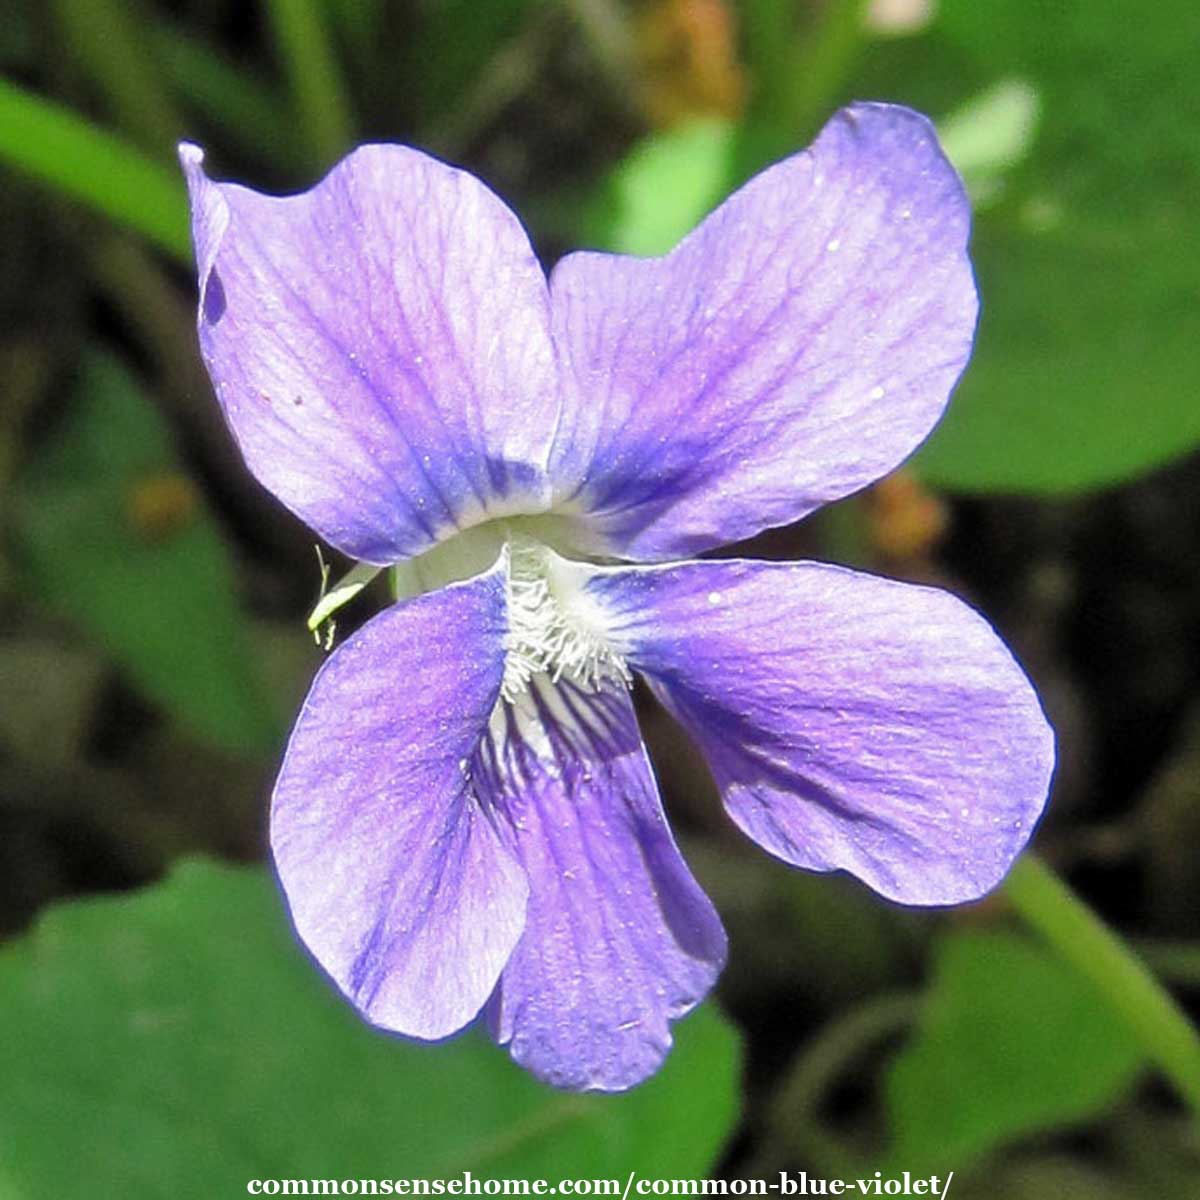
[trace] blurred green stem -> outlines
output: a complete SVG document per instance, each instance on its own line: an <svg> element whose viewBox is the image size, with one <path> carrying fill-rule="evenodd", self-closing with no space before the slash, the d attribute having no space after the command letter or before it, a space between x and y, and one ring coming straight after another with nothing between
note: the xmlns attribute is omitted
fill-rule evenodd
<svg viewBox="0 0 1200 1200"><path fill-rule="evenodd" d="M381 0L325 0L325 7L331 19L340 29L343 39L348 45L362 74L369 74L368 66L376 60L383 17Z"/></svg>
<svg viewBox="0 0 1200 1200"><path fill-rule="evenodd" d="M864 16L869 0L828 0L807 30L796 31L797 5L789 0L746 0L742 20L747 61L753 73L755 89L747 122L738 169L747 176L769 161L805 143L824 120L845 84L863 40Z"/></svg>
<svg viewBox="0 0 1200 1200"><path fill-rule="evenodd" d="M526 22L524 29L506 45L499 48L459 101L440 112L431 126L423 131L422 144L441 156L453 159L458 156L481 129L533 82L551 51L556 33L551 10L544 10Z"/></svg>
<svg viewBox="0 0 1200 1200"><path fill-rule="evenodd" d="M1046 940L1064 960L1087 978L1129 1025L1149 1058L1161 1069L1196 1115L1200 1117L1200 1037L1178 1005L1124 941L1117 936L1037 857L1026 852L1015 864L1004 887L1006 895L1028 924Z"/></svg>
<svg viewBox="0 0 1200 1200"><path fill-rule="evenodd" d="M267 6L276 43L287 73L298 120L312 153L322 166L329 166L349 148L353 140L354 124L346 91L324 24L325 17L314 0L268 0Z"/></svg>
<svg viewBox="0 0 1200 1200"><path fill-rule="evenodd" d="M158 57L150 51L137 7L105 0L54 0L53 8L58 33L71 58L78 62L102 94L115 124L146 149L165 156L171 153L184 128L175 108L173 96L158 72Z"/></svg>
<svg viewBox="0 0 1200 1200"><path fill-rule="evenodd" d="M98 128L65 107L16 86L0 77L0 161L27 173L60 192L79 200L144 236L182 262L191 262L185 189L179 173L148 158L122 138Z"/></svg>

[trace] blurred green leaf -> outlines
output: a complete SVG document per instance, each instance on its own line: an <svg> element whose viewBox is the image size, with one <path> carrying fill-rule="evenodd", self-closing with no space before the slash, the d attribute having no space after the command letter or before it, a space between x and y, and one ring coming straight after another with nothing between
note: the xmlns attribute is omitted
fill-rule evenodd
<svg viewBox="0 0 1200 1200"><path fill-rule="evenodd" d="M1036 89L1022 79L1003 80L972 99L938 123L938 134L945 152L963 179L977 212L995 202L1003 186L1004 177L1028 156L1034 143L1039 115L1039 99Z"/></svg>
<svg viewBox="0 0 1200 1200"><path fill-rule="evenodd" d="M291 938L281 900L266 871L189 862L163 884L135 895L73 903L46 913L33 934L0 954L0 1078L0 1164L27 1194L69 1200L99 1196L201 1198L243 1194L249 1178L441 1177L464 1171L502 1177L625 1177L630 1169L661 1176L697 1177L709 1170L737 1114L738 1044L714 1010L705 1008L677 1027L678 1043L659 1077L622 1096L576 1096L553 1092L532 1080L477 1031L438 1046L394 1040L364 1025L321 978Z"/></svg>
<svg viewBox="0 0 1200 1200"><path fill-rule="evenodd" d="M731 123L719 120L703 120L645 138L614 170L584 218L583 241L609 251L640 255L656 255L666 253L722 199L730 187L737 141L737 127Z"/></svg>
<svg viewBox="0 0 1200 1200"><path fill-rule="evenodd" d="M0 160L85 203L146 237L184 263L191 263L186 196L181 174L159 164L117 136L96 127L67 108L0 79Z"/></svg>
<svg viewBox="0 0 1200 1200"><path fill-rule="evenodd" d="M211 516L172 452L168 430L127 370L110 356L95 354L86 360L68 419L19 482L16 530L32 579L49 600L89 632L144 691L202 735L232 749L253 752L274 749L282 732L252 673L246 635L227 554Z"/></svg>
<svg viewBox="0 0 1200 1200"><path fill-rule="evenodd" d="M912 1041L894 1060L887 1076L887 1106L893 1139L888 1161L897 1169L958 1168L1016 1137L1080 1122L1110 1107L1131 1083L1143 1061L1139 1049L1124 1023L1079 975L1031 941L1009 932L956 932L940 943L922 1019Z"/></svg>
<svg viewBox="0 0 1200 1200"><path fill-rule="evenodd" d="M926 478L938 486L968 490L1067 492L1118 482L1193 448L1200 439L1196 381L1200 374L1200 242L1196 237L1196 201L1200 193L1200 123L1186 115L1196 108L1195 48L1200 42L1200 7L1191 0L1163 0L1150 20L1133 20L1122 0L1073 0L1022 7L999 0L941 5L933 36L938 54L981 82L1016 75L1034 85L1041 99L1041 122L1032 154L1006 181L1004 202L980 219L973 244L983 306L977 350L944 420L916 462Z"/></svg>

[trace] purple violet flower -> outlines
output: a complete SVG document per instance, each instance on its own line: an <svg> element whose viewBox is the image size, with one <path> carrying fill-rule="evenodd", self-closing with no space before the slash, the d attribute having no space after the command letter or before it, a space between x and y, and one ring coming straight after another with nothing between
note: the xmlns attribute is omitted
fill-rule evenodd
<svg viewBox="0 0 1200 1200"><path fill-rule="evenodd" d="M1026 841L1046 801L1054 739L1026 677L985 621L952 595L816 563L689 558L800 517L879 478L907 457L938 420L971 350L978 303L967 252L970 206L926 119L900 107L863 103L837 113L811 148L759 174L662 259L572 253L546 278L516 217L478 180L407 147L362 146L309 192L280 200L206 178L199 148L184 145L200 282L199 341L225 415L252 472L325 540L361 563L395 568L402 598L338 647L319 672L296 723L273 796L270 842L298 936L362 1015L378 1027L420 1039L443 1039L484 1013L494 1037L537 1077L562 1088L620 1090L653 1074L671 1046L671 1025L707 995L726 958L724 929L675 847L636 722L628 685L640 674L705 755L733 821L772 855L812 871L847 870L893 901L927 906L973 900L996 885Z"/></svg>

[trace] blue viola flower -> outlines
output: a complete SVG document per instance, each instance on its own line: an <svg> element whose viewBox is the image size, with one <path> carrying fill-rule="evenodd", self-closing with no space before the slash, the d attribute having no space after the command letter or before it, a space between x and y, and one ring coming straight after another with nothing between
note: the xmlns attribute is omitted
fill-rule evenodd
<svg viewBox="0 0 1200 1200"><path fill-rule="evenodd" d="M866 103L838 112L811 148L759 174L662 259L573 253L546 278L516 217L476 179L408 148L380 144L357 149L307 194L279 199L206 178L199 149L184 146L200 281L199 341L225 415L252 472L325 540L361 563L394 568L404 597L339 647L322 668L298 717L273 796L273 856L299 937L367 1021L412 1038L442 1039L484 1014L496 1039L537 1076L562 1088L622 1090L652 1074L670 1049L672 1024L706 996L726 959L719 917L682 860L666 821L630 701L630 679L640 674L705 755L732 820L767 851L800 868L850 871L889 899L917 905L966 902L994 888L1028 838L1046 800L1053 739L1030 683L984 620L952 595L820 564L690 558L802 516L877 479L905 459L936 423L970 354L978 304L967 252L969 204L926 119L902 108Z"/></svg>

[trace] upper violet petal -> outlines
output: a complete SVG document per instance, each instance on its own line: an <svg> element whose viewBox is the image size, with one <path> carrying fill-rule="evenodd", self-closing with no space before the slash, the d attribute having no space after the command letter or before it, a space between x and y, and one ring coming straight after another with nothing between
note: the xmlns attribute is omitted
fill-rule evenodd
<svg viewBox="0 0 1200 1200"><path fill-rule="evenodd" d="M499 695L504 660L505 578L503 566L472 579L394 606L375 618L338 649L319 672L294 730L272 800L271 837L274 858L297 932L312 954L365 1017L382 1028L430 1040L448 1035L467 1024L485 1003L523 930L527 888L524 873L470 788L469 766Z"/></svg>
<svg viewBox="0 0 1200 1200"><path fill-rule="evenodd" d="M559 402L545 278L519 222L501 201L476 179L416 151L395 145L367 145L353 152L307 193L279 199L206 178L199 149L185 144L180 153L189 186L201 296L198 321L201 348L223 410L248 465L263 484L330 543L353 557L383 566L420 552L447 534L492 514L541 511L549 494L544 468Z"/></svg>
<svg viewBox="0 0 1200 1200"><path fill-rule="evenodd" d="M616 643L703 750L731 816L748 835L788 863L816 870L846 869L888 898L910 904L952 904L974 899L996 886L1028 839L1044 805L1054 764L1054 739L1031 685L1002 642L980 616L951 594L816 563L766 563L734 560L599 571L589 584L589 595L605 609Z"/></svg>
<svg viewBox="0 0 1200 1200"><path fill-rule="evenodd" d="M656 1071L672 1045L670 1023L690 1011L708 993L725 960L726 941L718 916L683 862L666 821L628 694L621 686L588 693L571 684L548 685L543 678L506 713L476 762L475 784L507 820L530 883L527 928L503 973L488 1010L494 1034L518 1062L547 1083L567 1089L617 1091L633 1086Z"/></svg>
<svg viewBox="0 0 1200 1200"><path fill-rule="evenodd" d="M731 197L663 259L644 259L584 253L563 258L551 276L554 336L564 363L564 409L549 465L559 501L586 515L590 549L644 561L683 557L790 522L879 478L911 453L938 420L971 350L978 301L967 253L970 207L927 119L902 107L861 103L838 112L810 148L764 171Z"/></svg>

